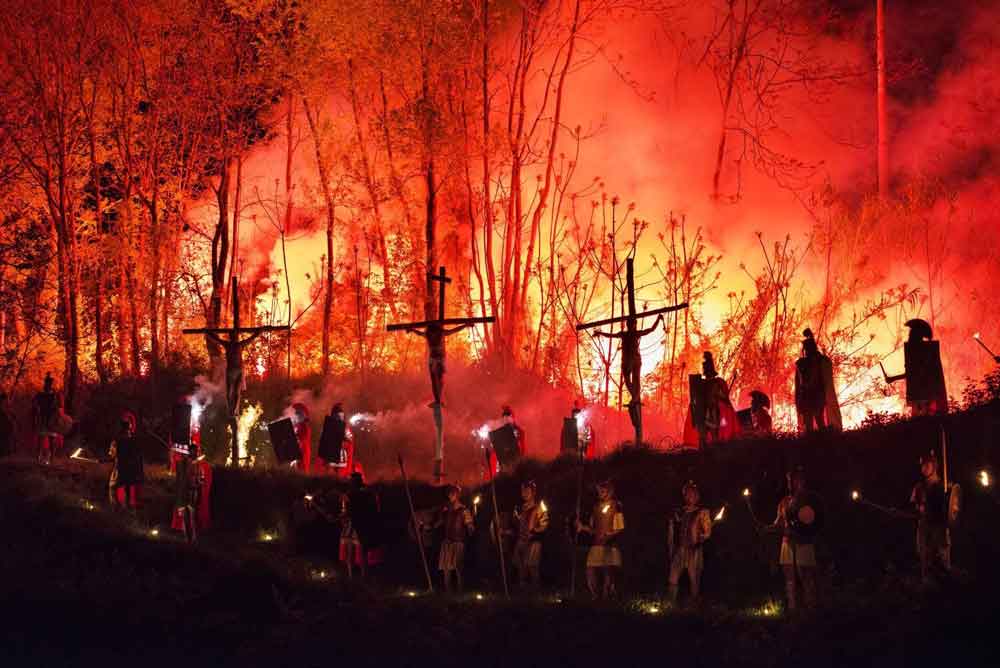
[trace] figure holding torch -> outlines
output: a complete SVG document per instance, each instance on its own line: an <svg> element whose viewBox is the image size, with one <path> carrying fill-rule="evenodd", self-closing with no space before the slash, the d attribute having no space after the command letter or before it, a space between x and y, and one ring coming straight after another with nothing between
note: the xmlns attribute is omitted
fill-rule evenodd
<svg viewBox="0 0 1000 668"><path fill-rule="evenodd" d="M980 333L978 332L973 334L973 339L993 358L996 363L1000 364L1000 356L994 354L992 350L982 341Z"/></svg>

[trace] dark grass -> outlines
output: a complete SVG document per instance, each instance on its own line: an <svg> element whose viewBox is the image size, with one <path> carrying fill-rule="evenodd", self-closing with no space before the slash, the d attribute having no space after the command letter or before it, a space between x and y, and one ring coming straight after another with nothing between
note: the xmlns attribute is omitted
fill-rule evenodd
<svg viewBox="0 0 1000 668"><path fill-rule="evenodd" d="M997 665L993 639L1000 582L995 573L1000 546L996 492L976 487L976 473L985 466L996 471L994 444L1000 421L995 403L948 417L950 476L965 487L966 508L953 550L960 574L942 588L925 591L917 585L912 523L885 517L849 501L854 487L880 503L903 506L917 474L917 456L938 443L938 424L930 420L898 421L839 436L737 443L700 453L672 455L629 449L587 466L585 509L593 502L591 483L609 476L616 480L629 527L623 539L626 593L620 601L598 606L566 597L571 549L563 528L574 507L577 470L571 461L525 462L515 475L496 482L502 511L512 508L521 478L536 478L553 516L545 547L545 593L503 601L489 551L470 550L470 586L485 597L406 596L406 591L423 591L423 575L416 548L406 537L406 500L400 483L377 484L386 518L387 561L368 585L312 577L317 570L334 573L335 530L310 523L300 505L304 493L330 497L343 488L336 482L277 472L217 470L214 511L218 527L194 549L181 544L166 529L171 499L168 479L153 469L142 514L136 519L106 509L102 474L92 466L64 461L47 470L21 459L0 463L0 506L4 665L81 665L135 659L148 666L174 663L238 665L327 665L344 660L363 665L510 664L512 656L534 663L594 664L605 658L633 657L692 665ZM771 521L787 468L802 464L828 507L820 550L825 606L808 616L759 616L760 606L782 598L774 538L758 539L739 491L750 486L758 519ZM649 614L665 586L665 517L687 478L696 478L713 510L728 502L727 521L717 527L709 552L703 608ZM426 509L441 502L441 490L414 482L415 504ZM269 544L257 541L261 531L273 531L279 539ZM156 524L162 531L154 540L147 531Z"/></svg>

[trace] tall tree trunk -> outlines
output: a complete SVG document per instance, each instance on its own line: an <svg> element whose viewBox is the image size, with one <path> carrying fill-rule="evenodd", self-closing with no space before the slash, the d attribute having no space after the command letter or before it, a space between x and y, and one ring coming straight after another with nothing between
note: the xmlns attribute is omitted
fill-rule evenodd
<svg viewBox="0 0 1000 668"><path fill-rule="evenodd" d="M216 198L218 209L218 216L212 241L211 258L211 268L212 288L206 320L207 328L218 328L222 323L222 309L226 291L226 272L229 256L229 200L231 177L232 157L227 155L223 158L219 174L219 182L216 192ZM219 364L222 354L222 348L206 336L206 348L213 365Z"/></svg>
<svg viewBox="0 0 1000 668"><path fill-rule="evenodd" d="M330 183L330 175L328 166L322 153L321 142L318 127L318 119L311 106L307 97L302 95L303 107L312 136L315 150L315 157L320 178L327 216L326 239L326 251L327 255L324 293L322 335L322 358L321 367L323 376L327 376L330 371L330 327L332 318L334 274L333 264L335 212L335 205Z"/></svg>
<svg viewBox="0 0 1000 668"><path fill-rule="evenodd" d="M286 139L287 137L285 168L285 210L281 235L283 257L285 252L284 239L290 228L292 220L293 204L292 168L295 145L293 137L294 103L293 93L289 91L288 95L286 115ZM289 304L287 314L287 324L289 328L286 334L286 381L290 382L291 374L291 355L292 345L291 318L291 308L290 289L289 294ZM287 262L285 269L286 285L288 287Z"/></svg>
<svg viewBox="0 0 1000 668"><path fill-rule="evenodd" d="M491 100L489 93L489 0L482 0L482 68L481 75L482 97L482 168L484 253L487 285L489 289L490 313L485 315L499 316L496 271L494 263L493 248L494 223L491 184L490 142ZM496 340L500 331L500 324L495 322L491 339L491 352L496 352Z"/></svg>
<svg viewBox="0 0 1000 668"><path fill-rule="evenodd" d="M422 82L422 97L424 106L423 133L423 157L426 194L425 219L425 233L426 253L425 266L426 288L424 304L425 319L429 320L436 319L434 282L430 277L437 263L436 216L436 206L435 161L433 141L433 120L430 112L431 108L429 58L425 52L422 56L421 70ZM441 304L439 308L444 309L446 305Z"/></svg>

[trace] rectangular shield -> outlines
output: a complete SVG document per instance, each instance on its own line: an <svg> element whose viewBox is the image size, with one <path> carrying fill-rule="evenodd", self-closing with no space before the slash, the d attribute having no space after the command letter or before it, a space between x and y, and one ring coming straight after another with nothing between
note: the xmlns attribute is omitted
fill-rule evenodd
<svg viewBox="0 0 1000 668"><path fill-rule="evenodd" d="M278 463L285 464L300 460L302 455L291 418L284 418L268 423L268 430Z"/></svg>
<svg viewBox="0 0 1000 668"><path fill-rule="evenodd" d="M689 399L690 411L693 425L698 428L704 425L706 409L705 384L704 378L699 374L689 374Z"/></svg>
<svg viewBox="0 0 1000 668"><path fill-rule="evenodd" d="M575 418L571 417L564 417L561 435L561 452L565 453L569 452L576 453L579 448L579 435L577 422Z"/></svg>
<svg viewBox="0 0 1000 668"><path fill-rule="evenodd" d="M489 439L496 453L498 459L501 465L506 468L512 465L518 460L520 453L517 445L517 441L513 426L509 424L506 424L495 430L489 432Z"/></svg>
<svg viewBox="0 0 1000 668"><path fill-rule="evenodd" d="M335 416L327 416L324 421L319 446L318 453L321 458L328 462L334 463L343 461L343 446L346 436L346 423Z"/></svg>
<svg viewBox="0 0 1000 668"><path fill-rule="evenodd" d="M904 345L904 350L906 381L906 396L908 402L923 401L936 401L946 408L947 404L947 396L938 341L906 341Z"/></svg>
<svg viewBox="0 0 1000 668"><path fill-rule="evenodd" d="M171 418L170 439L173 449L183 454L190 454L191 434L191 416L192 410L190 404L178 404L173 407Z"/></svg>

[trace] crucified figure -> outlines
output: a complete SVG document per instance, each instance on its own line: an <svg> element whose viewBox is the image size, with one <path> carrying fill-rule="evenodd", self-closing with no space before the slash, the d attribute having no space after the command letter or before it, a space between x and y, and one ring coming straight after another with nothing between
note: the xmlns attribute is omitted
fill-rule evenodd
<svg viewBox="0 0 1000 668"><path fill-rule="evenodd" d="M450 328L445 327L439 322L433 321L421 326L407 326L404 331L418 335L426 339L428 347L428 367L434 400L429 406L441 405L445 370L445 338L472 326L472 323L463 323Z"/></svg>
<svg viewBox="0 0 1000 668"><path fill-rule="evenodd" d="M225 350L226 366L226 392L229 415L234 416L238 415L244 377L242 354L242 350L262 335L264 331L258 331L243 339L239 339L237 334L230 333L227 339L214 332L206 332L205 336Z"/></svg>
<svg viewBox="0 0 1000 668"><path fill-rule="evenodd" d="M617 333L598 331L594 332L594 336L621 339L622 359L622 374L631 398L630 407L641 403L641 356L639 346L642 337L655 331L664 319L661 313L652 326L642 330L637 329L637 319L633 318L626 319L626 329Z"/></svg>

